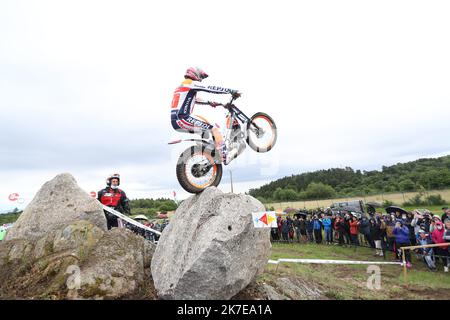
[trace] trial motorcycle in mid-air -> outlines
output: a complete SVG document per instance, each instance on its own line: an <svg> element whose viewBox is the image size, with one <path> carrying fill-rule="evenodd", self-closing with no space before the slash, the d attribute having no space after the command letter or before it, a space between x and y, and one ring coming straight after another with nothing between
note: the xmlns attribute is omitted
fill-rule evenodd
<svg viewBox="0 0 450 320"><path fill-rule="evenodd" d="M199 193L209 186L218 186L222 177L222 162L219 151L215 147L215 143L213 135L209 132L200 133L201 139L188 139L169 142L169 144L175 144L184 141L196 142L195 144L188 148L179 156L176 167L176 176L181 186L189 193ZM274 120L268 115L262 112L258 112L251 117L247 116L233 104L233 97L228 104L216 104L223 107L228 111L224 139L227 149L230 150L229 161L236 158L245 149L247 144L255 151L261 153L270 151L275 145L277 138L277 130Z"/></svg>

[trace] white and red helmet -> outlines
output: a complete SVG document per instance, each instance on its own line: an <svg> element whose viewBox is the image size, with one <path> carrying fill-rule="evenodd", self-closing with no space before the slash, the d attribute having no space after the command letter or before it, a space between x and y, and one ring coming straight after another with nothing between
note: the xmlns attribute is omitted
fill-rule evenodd
<svg viewBox="0 0 450 320"><path fill-rule="evenodd" d="M117 179L118 181L118 185L120 185L120 174L116 173L109 175L106 180L107 185L110 186L111 186L111 180L113 179Z"/></svg>
<svg viewBox="0 0 450 320"><path fill-rule="evenodd" d="M201 81L209 76L201 69L197 67L191 67L187 69L185 74L185 78L187 78L191 79L195 81Z"/></svg>

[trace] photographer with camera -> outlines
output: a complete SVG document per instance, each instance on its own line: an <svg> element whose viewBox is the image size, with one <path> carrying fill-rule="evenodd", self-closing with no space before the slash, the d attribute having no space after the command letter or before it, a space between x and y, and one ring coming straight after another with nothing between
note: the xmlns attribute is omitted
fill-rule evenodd
<svg viewBox="0 0 450 320"><path fill-rule="evenodd" d="M423 214L418 210L417 209L413 211L414 216L412 221L411 222L411 226L414 227L414 232L416 236L421 229L428 233L429 231L430 233L430 228L431 220L429 211L425 210Z"/></svg>
<svg viewBox="0 0 450 320"><path fill-rule="evenodd" d="M421 256L427 267L430 271L436 271L436 267L434 258L433 254L434 254L433 248L419 248L414 251L417 253ZM420 245L428 245L433 243L429 235L422 229L418 230L417 243Z"/></svg>

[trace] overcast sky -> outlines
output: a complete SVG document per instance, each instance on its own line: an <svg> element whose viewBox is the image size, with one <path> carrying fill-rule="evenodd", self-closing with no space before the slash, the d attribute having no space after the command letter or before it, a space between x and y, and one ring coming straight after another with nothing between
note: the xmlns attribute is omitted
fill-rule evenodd
<svg viewBox="0 0 450 320"><path fill-rule="evenodd" d="M200 66L211 76L205 82L240 90L243 94L236 104L248 115L261 111L269 113L276 121L279 136L276 147L267 154L257 154L249 148L225 170L221 189L229 191L229 169L233 170L235 192L243 192L283 176L321 169L350 166L356 169L369 170L396 163L450 153L449 125L450 113L450 1L444 1L216 1L81 1L35 1L1 0L0 5L0 165L0 210L18 205L8 200L9 193L19 192L25 206L44 183L63 171L72 173L82 188L89 192L102 189L107 174L118 171L122 176L122 186L130 198L170 196L174 189L181 199L187 196L178 185L175 174L176 159L189 144L169 146L167 142L184 136L171 128L169 114L173 91L179 85L188 66ZM200 105L197 110L220 124L225 112ZM218 98L204 95L205 100Z"/></svg>

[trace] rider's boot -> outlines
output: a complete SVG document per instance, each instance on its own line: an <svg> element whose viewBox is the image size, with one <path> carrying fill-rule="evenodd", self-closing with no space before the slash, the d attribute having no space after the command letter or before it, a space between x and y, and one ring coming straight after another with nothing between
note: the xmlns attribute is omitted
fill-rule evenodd
<svg viewBox="0 0 450 320"><path fill-rule="evenodd" d="M227 152L226 162L225 163L226 165L230 163L231 161L237 157L239 151L237 147L233 147L232 149Z"/></svg>

